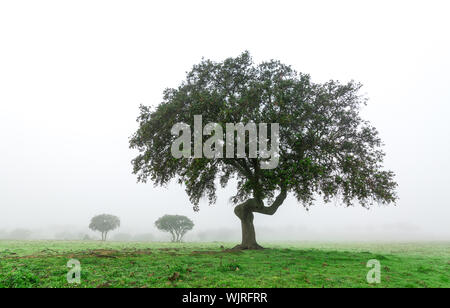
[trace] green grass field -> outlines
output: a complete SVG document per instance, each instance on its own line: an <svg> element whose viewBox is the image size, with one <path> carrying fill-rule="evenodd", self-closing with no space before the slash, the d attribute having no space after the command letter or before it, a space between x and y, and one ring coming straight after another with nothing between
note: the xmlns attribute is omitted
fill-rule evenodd
<svg viewBox="0 0 450 308"><path fill-rule="evenodd" d="M267 250L234 252L226 250L234 245L230 243L144 243L57 241L0 241L0 287L147 287L327 287L450 287L450 243L353 243L341 244L305 242L276 244L272 243L263 243ZM68 272L67 263L69 259L78 259L81 264L81 284L68 284L66 277ZM370 284L365 280L369 270L366 266L369 259L377 259L381 264L381 282L377 284Z"/></svg>

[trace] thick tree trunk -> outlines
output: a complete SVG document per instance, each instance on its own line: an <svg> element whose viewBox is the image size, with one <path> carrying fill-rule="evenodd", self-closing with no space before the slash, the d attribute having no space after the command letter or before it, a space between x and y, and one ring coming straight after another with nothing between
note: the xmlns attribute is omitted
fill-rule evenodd
<svg viewBox="0 0 450 308"><path fill-rule="evenodd" d="M233 248L236 249L264 249L256 241L256 236L253 221L255 212L267 215L273 215L281 205L284 201L286 197L286 189L282 189L280 193L275 200L271 205L266 207L261 199L250 199L243 203L236 206L234 210L235 213L241 221L242 235L242 240L241 244Z"/></svg>
<svg viewBox="0 0 450 308"><path fill-rule="evenodd" d="M242 235L242 240L241 244L233 248L235 249L264 249L256 242L256 235L254 225L253 223L254 215L251 209L247 206L248 202L240 204L236 206L234 211L235 213L241 221Z"/></svg>

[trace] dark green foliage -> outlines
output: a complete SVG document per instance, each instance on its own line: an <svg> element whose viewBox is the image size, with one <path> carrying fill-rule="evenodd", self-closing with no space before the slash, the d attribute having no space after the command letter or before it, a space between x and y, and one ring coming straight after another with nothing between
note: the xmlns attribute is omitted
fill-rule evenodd
<svg viewBox="0 0 450 308"><path fill-rule="evenodd" d="M255 65L247 51L239 56L219 63L204 59L200 64L195 65L178 88L165 90L163 102L154 109L144 106L140 106L139 127L130 140L130 147L140 152L133 161L133 170L141 182L151 181L156 185L166 185L173 179L184 185L195 210L199 210L199 199L206 197L211 205L216 202L216 180L224 188L232 178L237 178L237 193L230 199L237 205L234 211L242 223L242 242L238 249L261 249L257 243L253 222L255 212L272 216L283 203L289 193L307 208L319 197L326 202L338 198L347 206L357 204L369 208L373 203L383 204L394 203L397 198L393 171L384 171L382 165L384 154L380 148L382 143L375 128L360 117L360 108L367 102L359 93L361 85L352 81L344 84L333 80L323 83L313 83L309 75L297 72L290 67L274 60ZM180 121L194 128L194 115L202 115L203 123L217 123L224 127L226 123L257 123L279 123L279 163L275 169L261 169L261 164L266 160L261 158L249 158L249 138L245 138L247 158L217 158L213 159L185 157L177 159L172 156L171 144L178 136L171 135L171 128ZM267 133L268 143L272 145L271 132ZM203 144L211 136L203 136ZM222 140L226 140L226 131L223 132ZM191 137L191 150L195 146ZM239 134L234 134L235 144Z"/></svg>
<svg viewBox="0 0 450 308"><path fill-rule="evenodd" d="M381 170L384 153L380 150L381 141L375 128L360 117L359 110L366 100L358 93L362 85L352 82L343 84L333 80L321 84L312 82L309 75L296 72L291 67L274 60L255 65L247 51L236 58L230 58L218 63L208 60L195 65L178 88L165 90L163 102L154 110L149 107L141 106L141 113L138 119L139 128L130 141L130 146L141 153L132 162L139 181L152 180L155 185L164 185L174 178L186 186L186 191L197 211L199 200L205 195L212 204L216 199L216 178L224 188L232 176L238 179L237 193L232 199L236 204L252 197L260 201L273 198L276 191L291 192L303 205L308 206L320 195L326 202L339 195L347 206L357 201L363 206L367 207L375 202L390 203L396 200L394 176L393 172ZM169 147L176 136L171 136L171 127L180 121L193 126L193 115L202 115L204 123L215 122L225 127L225 123L280 123L280 161L277 168L265 170L258 168L261 159L244 158L240 159L173 158Z"/></svg>
<svg viewBox="0 0 450 308"><path fill-rule="evenodd" d="M190 230L194 227L194 224L188 217L180 215L165 215L160 218L155 222L155 226L162 231L168 232L171 234L172 238L171 237L172 242L181 242L184 235Z"/></svg>

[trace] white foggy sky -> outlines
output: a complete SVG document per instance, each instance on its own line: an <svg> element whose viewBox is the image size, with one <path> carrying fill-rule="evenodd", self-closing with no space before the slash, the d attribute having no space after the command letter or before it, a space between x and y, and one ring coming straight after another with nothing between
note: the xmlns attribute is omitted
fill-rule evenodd
<svg viewBox="0 0 450 308"><path fill-rule="evenodd" d="M337 79L344 82L352 79L362 82L369 101L363 115L379 129L387 154L385 166L397 174L400 199L397 206L371 209L337 207L319 202L308 213L290 197L274 216L255 215L256 228L302 228L332 237L339 233L368 235L387 240L401 233L412 238L450 239L449 215L450 131L450 35L449 5L444 1L272 1L1 1L0 6L0 229L23 227L42 228L51 225L70 225L86 229L91 216L105 212L120 216L124 230L153 230L153 222L164 213L185 214L194 219L197 231L223 227L239 229L240 225L228 201L235 187L220 191L217 205L213 208L203 204L199 213L194 213L183 188L174 184L166 188L154 188L152 184L137 184L130 162L136 153L128 149L128 139L135 130L139 104L158 105L164 88L177 86L184 78L185 72L204 57L219 61L249 49L256 62L273 58L292 65L296 70L311 74L314 81Z"/></svg>

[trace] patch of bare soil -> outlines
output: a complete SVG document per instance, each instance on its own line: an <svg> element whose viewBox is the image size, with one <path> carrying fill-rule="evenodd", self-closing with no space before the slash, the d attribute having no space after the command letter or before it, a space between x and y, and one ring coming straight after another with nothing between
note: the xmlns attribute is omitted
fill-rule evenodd
<svg viewBox="0 0 450 308"><path fill-rule="evenodd" d="M95 249L97 250L92 250L88 251L88 255L92 255L97 257L110 258L117 258L118 252L120 252L116 250L102 249Z"/></svg>

